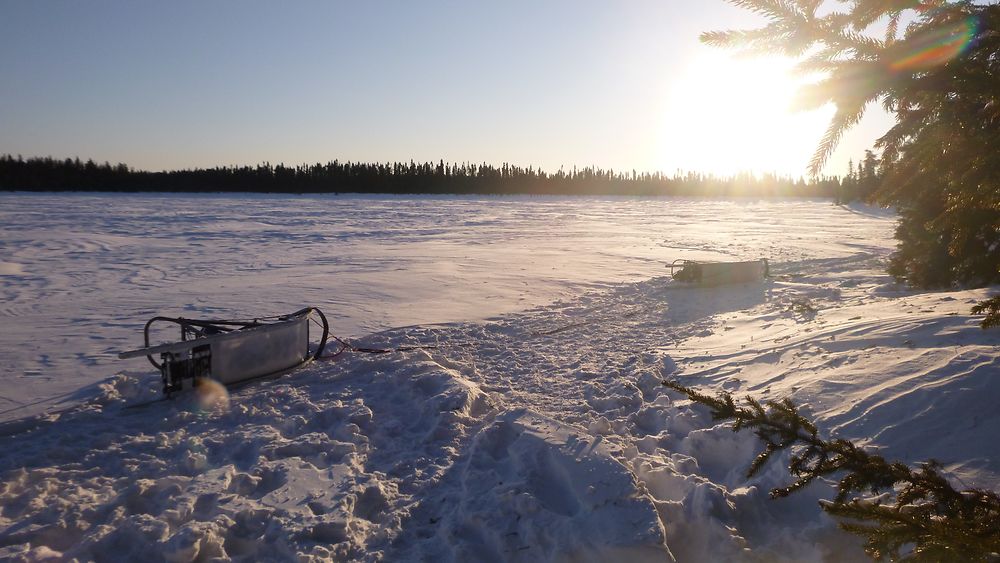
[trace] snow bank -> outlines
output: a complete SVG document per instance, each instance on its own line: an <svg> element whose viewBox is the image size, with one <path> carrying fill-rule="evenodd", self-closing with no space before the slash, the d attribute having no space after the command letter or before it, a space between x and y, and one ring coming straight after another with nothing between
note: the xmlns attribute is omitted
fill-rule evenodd
<svg viewBox="0 0 1000 563"><path fill-rule="evenodd" d="M722 327L706 337L688 340L676 348L682 375L692 375L690 382L763 398L790 397L832 435L870 444L886 456L916 462L933 458L942 462L966 486L997 487L1000 482L1000 442L992 437L1000 428L1000 413L992 400L1000 391L1000 331L983 331L969 312L974 304L989 296L989 290L916 293L895 286L881 273L857 269L851 275L824 273L794 280L780 278L770 285L770 304L722 319Z"/></svg>
<svg viewBox="0 0 1000 563"><path fill-rule="evenodd" d="M652 502L638 489L633 475L614 459L602 440L529 411L519 410L507 413L477 436L462 475L462 500L456 512L449 516L445 533L457 544L451 555L458 561L516 560L535 561L565 560L580 561L664 561L674 559L664 545L664 533Z"/></svg>
<svg viewBox="0 0 1000 563"><path fill-rule="evenodd" d="M136 407L121 406L155 383L122 376L109 381L98 398L24 432L9 428L2 468L6 477L0 493L3 557L31 559L54 553L69 558L187 560L227 556L255 559L282 559L298 557L375 558L400 532L401 522L452 465L467 438L493 411L492 401L475 386L434 363L414 357L405 362L359 361L347 366L311 366L290 377L238 391L226 403L206 404L191 398Z"/></svg>

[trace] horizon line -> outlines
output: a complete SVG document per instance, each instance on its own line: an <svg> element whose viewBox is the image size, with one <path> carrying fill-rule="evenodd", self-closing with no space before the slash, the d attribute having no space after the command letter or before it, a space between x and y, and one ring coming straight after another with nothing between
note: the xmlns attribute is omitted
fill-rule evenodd
<svg viewBox="0 0 1000 563"><path fill-rule="evenodd" d="M102 161L91 158L84 159L77 155L61 158L50 155L42 156L25 156L20 153L1 153L0 159L20 160L26 162L33 160L50 160L60 162L71 161L116 167L123 165L131 172L156 174L161 173L192 172L216 169L238 168L257 168L263 166L290 168L294 169L302 167L331 164L355 164L388 165L400 164L466 166L472 165L493 167L498 169L507 166L527 171L531 170L549 177L558 175L559 170L568 173L575 171L597 171L617 174L631 172L641 176L648 175L665 179L676 179L691 175L701 176L705 179L727 181L748 177L752 177L757 180L768 177L778 180L785 180L809 182L837 179L843 179L847 176L841 174L812 176L805 174L795 176L788 174L780 174L775 171L763 172L747 170L725 175L705 171L677 169L671 174L663 170L640 170L636 168L620 169L606 168L593 164L582 166L575 164L569 167L562 165L553 172L539 165L521 165L504 160L499 162L486 160L478 161L454 161L441 158L434 160L417 160L413 158L406 160L343 160L336 158L330 159L325 162L301 162L297 164L287 164L283 161L272 163L268 160L252 163L232 164L234 163L218 164L208 167L197 166L191 167L154 170L134 167L122 161L112 162L106 159Z"/></svg>

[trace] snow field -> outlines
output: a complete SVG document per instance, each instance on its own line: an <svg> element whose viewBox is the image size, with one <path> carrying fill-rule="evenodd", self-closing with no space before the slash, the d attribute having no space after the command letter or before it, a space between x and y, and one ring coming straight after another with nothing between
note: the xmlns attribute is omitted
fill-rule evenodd
<svg viewBox="0 0 1000 563"><path fill-rule="evenodd" d="M998 336L979 329L967 310L989 292L913 293L897 287L883 274L892 221L816 203L800 208L805 226L795 230L782 207L736 207L714 201L680 218L669 236L732 251L734 258L752 258L740 233L730 249L723 234L745 230L772 258L774 278L762 284L701 289L681 286L662 276L662 263L653 274L615 284L583 282L591 266L580 266L549 301L482 320L459 320L446 324L417 323L368 335L359 344L378 347L425 346L424 350L371 356L346 354L255 385L136 407L156 395L157 375L138 363L79 392L70 410L10 419L0 427L7 448L0 460L0 558L15 560L65 559L461 561L824 561L865 560L858 541L837 529L816 502L832 496L830 483L817 483L787 499L769 500L769 488L789 483L779 459L751 479L744 474L759 447L751 433L736 433L660 385L661 379L766 399L790 396L829 434L855 439L911 464L935 456L961 485L1000 486L999 416L988 400L996 395ZM609 270L623 262L607 257L581 243L582 256ZM455 282L458 301L480 302L486 317L489 300ZM610 212L590 226L609 230ZM457 267L458 280L479 279Z"/></svg>
<svg viewBox="0 0 1000 563"><path fill-rule="evenodd" d="M964 312L983 293L901 294L878 275L853 277L846 287L820 273L780 274L766 285L708 289L681 288L661 277L483 323L407 328L374 335L363 343L437 346L423 351L374 356L344 356L272 381L235 390L216 407L195 399L123 408L150 397L153 376L134 372L103 382L101 395L68 413L9 425L1 494L4 556L32 561L46 554L97 560L115 553L158 560L189 560L210 557L289 560L671 560L819 561L864 560L859 545L820 511L816 500L833 495L829 484L819 483L787 499L769 500L768 489L789 482L781 464L774 462L751 480L743 475L758 447L752 436L712 422L704 409L678 399L658 384L665 377L764 398L790 395L816 417L821 429L861 439L911 463L936 456L961 480L995 488L998 466L994 436L1000 421L973 392L995 371L996 337L979 329ZM865 412L894 418L892 443L870 429ZM910 397L932 392L946 398L941 405L914 409ZM964 440L930 431L959 419ZM916 364L913 357L939 350L937 360ZM862 273L870 256L853 265Z"/></svg>
<svg viewBox="0 0 1000 563"><path fill-rule="evenodd" d="M675 259L767 258L779 262L815 256L848 256L868 248L883 248L891 234L891 220L846 211L825 201L738 201L671 198L415 197L336 195L316 196L133 194L28 194L0 193L0 401L0 422L78 403L95 391L87 388L123 368L116 353L139 346L143 324L154 315L201 317L248 317L288 313L307 305L322 307L339 336L359 336L396 327L481 320L579 296L587 290L662 276L665 264ZM175 339L176 333L153 336Z"/></svg>

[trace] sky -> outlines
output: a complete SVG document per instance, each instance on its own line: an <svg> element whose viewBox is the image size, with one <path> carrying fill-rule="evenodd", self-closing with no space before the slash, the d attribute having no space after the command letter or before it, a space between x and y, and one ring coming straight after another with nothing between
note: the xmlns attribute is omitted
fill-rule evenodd
<svg viewBox="0 0 1000 563"><path fill-rule="evenodd" d="M798 80L788 73L789 60L748 58L698 43L701 31L756 26L763 20L720 0L378 1L48 1L0 0L0 154L89 158L154 170L270 162L391 161L507 162L550 170L590 165L621 170L730 174L742 171L804 176L811 156L833 108L793 114L788 107ZM889 117L873 106L862 123L847 135L824 172L841 176L891 123Z"/></svg>

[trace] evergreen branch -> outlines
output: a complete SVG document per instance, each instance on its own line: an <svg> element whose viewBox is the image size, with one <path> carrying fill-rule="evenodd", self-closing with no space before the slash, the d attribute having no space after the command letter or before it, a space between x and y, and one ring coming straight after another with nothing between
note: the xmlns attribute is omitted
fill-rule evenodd
<svg viewBox="0 0 1000 563"><path fill-rule="evenodd" d="M791 32L783 26L776 24L772 24L763 28L746 30L727 30L703 32L699 37L700 41L708 45L725 48L766 49L771 51L783 49Z"/></svg>
<svg viewBox="0 0 1000 563"><path fill-rule="evenodd" d="M865 99L859 102L855 101L849 106L839 105L809 164L809 171L814 176L818 176L823 167L835 149L845 131L859 122L864 113L869 100Z"/></svg>
<svg viewBox="0 0 1000 563"><path fill-rule="evenodd" d="M889 462L880 456L865 451L847 440L827 440L819 437L816 426L800 414L796 406L788 399L762 404L749 396L739 405L728 392L714 397L672 381L662 381L663 385L685 395L692 401L709 407L714 420L730 420L734 431L751 428L764 444L764 448L751 464L748 476L754 475L779 451L790 449L789 471L795 480L789 486L772 490L771 497L784 497L822 477L840 475L835 499L819 503L825 512L847 521L841 523L841 528L865 538L865 550L874 558L907 561L938 561L942 560L993 561L1000 559L1000 495L991 491L972 489L957 491L940 472L942 466L933 460L921 464L915 470L900 462ZM855 497L861 493L875 495L867 498Z"/></svg>
<svg viewBox="0 0 1000 563"><path fill-rule="evenodd" d="M886 29L885 38L885 42L887 45L896 41L898 34L898 29L901 12L893 12L890 17Z"/></svg>
<svg viewBox="0 0 1000 563"><path fill-rule="evenodd" d="M846 29L828 36L837 44L841 44L846 47L848 46L859 55L873 57L879 53L885 46L885 42L876 38L870 37L862 33Z"/></svg>
<svg viewBox="0 0 1000 563"><path fill-rule="evenodd" d="M863 30L867 28L877 20L887 15L891 18L899 15L902 11L913 7L917 3L912 0L854 0L851 10L851 25L858 30Z"/></svg>
<svg viewBox="0 0 1000 563"><path fill-rule="evenodd" d="M814 72L831 72L841 69L845 65L850 64L852 61L843 57L843 51L837 48L826 45L816 51L804 59L799 61L796 66L796 70L801 74L806 74Z"/></svg>
<svg viewBox="0 0 1000 563"><path fill-rule="evenodd" d="M982 302L972 308L972 314L977 315L986 314L980 326L984 329L1000 327L1000 295Z"/></svg>
<svg viewBox="0 0 1000 563"><path fill-rule="evenodd" d="M788 0L727 0L730 4L758 14L773 20L796 19L803 18L806 14L801 11L801 7L796 2Z"/></svg>

